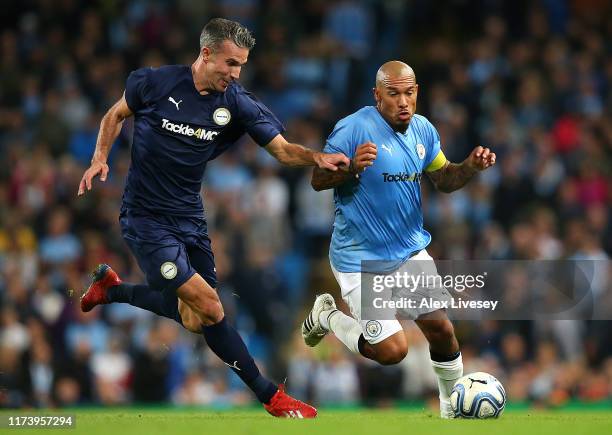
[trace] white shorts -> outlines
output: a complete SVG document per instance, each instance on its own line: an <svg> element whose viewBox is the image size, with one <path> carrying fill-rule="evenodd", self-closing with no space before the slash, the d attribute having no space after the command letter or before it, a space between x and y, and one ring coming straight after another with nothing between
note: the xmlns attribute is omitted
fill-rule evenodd
<svg viewBox="0 0 612 435"><path fill-rule="evenodd" d="M370 344L377 344L389 337L402 330L400 322L396 319L389 319L385 320L375 319L363 319L361 315L362 304L361 293L361 272L339 272L331 265L332 271L340 287L342 298L347 304L353 317L360 322L364 337ZM406 263L421 260L430 260L423 264L423 270L427 269L427 273L437 275L437 270L432 258L424 248L391 273L402 272L402 269L408 269ZM448 300L451 296L444 287L434 287L432 288L419 288L416 292L419 296L430 298L434 300ZM420 308L406 309L402 310L402 318L408 318L414 320L424 314L435 311L439 308L424 307ZM414 263L411 263L411 273L414 273Z"/></svg>

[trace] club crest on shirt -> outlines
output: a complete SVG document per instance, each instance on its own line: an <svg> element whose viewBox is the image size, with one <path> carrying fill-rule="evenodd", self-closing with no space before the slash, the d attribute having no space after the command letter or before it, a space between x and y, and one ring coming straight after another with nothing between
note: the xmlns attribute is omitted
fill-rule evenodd
<svg viewBox="0 0 612 435"><path fill-rule="evenodd" d="M419 142L416 146L417 156L418 154L419 159L423 160L425 156L426 152L424 145L420 143Z"/></svg>
<svg viewBox="0 0 612 435"><path fill-rule="evenodd" d="M231 115L228 109L223 107L219 107L221 108L216 109L213 114L213 121L218 125L223 126L229 123L231 119Z"/></svg>

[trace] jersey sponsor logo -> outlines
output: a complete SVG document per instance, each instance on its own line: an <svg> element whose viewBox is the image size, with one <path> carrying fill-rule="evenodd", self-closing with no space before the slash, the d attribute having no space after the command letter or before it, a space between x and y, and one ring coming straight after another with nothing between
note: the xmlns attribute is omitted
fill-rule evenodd
<svg viewBox="0 0 612 435"><path fill-rule="evenodd" d="M229 123L231 119L231 114L227 108L221 107L217 109L216 109L213 114L213 121L218 125L223 126Z"/></svg>
<svg viewBox="0 0 612 435"><path fill-rule="evenodd" d="M179 109L179 104L182 103L182 99L177 102L171 95L168 99L168 101L172 102L176 107L177 111L181 109Z"/></svg>
<svg viewBox="0 0 612 435"><path fill-rule="evenodd" d="M162 121L162 128L168 131L189 137L195 137L198 139L205 141L211 141L220 133L216 131L208 130L202 128L197 128L195 129L188 124L177 124L170 121L164 118Z"/></svg>
<svg viewBox="0 0 612 435"><path fill-rule="evenodd" d="M410 174L406 172L393 174L385 172L381 175L383 175L383 182L387 183L388 182L420 182L422 173L414 173Z"/></svg>
<svg viewBox="0 0 612 435"><path fill-rule="evenodd" d="M416 149L419 159L423 160L425 156L426 152L424 145L420 143L419 142L416 146Z"/></svg>
<svg viewBox="0 0 612 435"><path fill-rule="evenodd" d="M161 275L166 279L170 280L175 278L177 274L178 270L176 264L168 261L163 263L160 268Z"/></svg>

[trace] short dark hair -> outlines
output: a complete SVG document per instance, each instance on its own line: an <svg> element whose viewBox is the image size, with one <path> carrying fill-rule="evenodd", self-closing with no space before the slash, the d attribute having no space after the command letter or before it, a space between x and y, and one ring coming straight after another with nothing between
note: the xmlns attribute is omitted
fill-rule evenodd
<svg viewBox="0 0 612 435"><path fill-rule="evenodd" d="M200 50L205 47L215 50L225 40L231 41L239 47L251 50L255 44L255 39L247 28L237 22L221 18L213 18L204 27L200 36Z"/></svg>

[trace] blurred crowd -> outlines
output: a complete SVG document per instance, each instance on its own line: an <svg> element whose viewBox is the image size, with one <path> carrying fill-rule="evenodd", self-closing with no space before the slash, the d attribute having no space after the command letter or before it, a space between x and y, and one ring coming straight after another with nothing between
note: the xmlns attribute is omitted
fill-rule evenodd
<svg viewBox="0 0 612 435"><path fill-rule="evenodd" d="M7 2L0 17L0 330L0 407L55 406L149 402L220 406L249 403L254 399L238 380L207 348L202 337L185 332L177 324L124 304L110 305L82 314L77 299L90 280L88 274L100 262L110 263L125 281L141 282L144 278L120 237L118 213L129 161L132 124L127 120L110 156L111 177L81 198L75 197L79 180L91 157L101 116L121 96L128 73L138 67L191 62L197 57L199 32L210 17L221 16L239 21L253 30L257 43L240 80L283 120L288 139L319 150L336 121L362 106L372 104L371 90L378 65L389 59L402 59L414 68L420 88L417 110L437 126L447 158L459 162L477 145L486 145L498 154L497 165L452 195L437 194L428 181L423 181L425 225L434 237L428 253L439 259L608 259L612 252L612 5L604 0L477 1L377 0L223 0L211 2L180 0L127 1L25 0ZM349 354L336 339L327 339L314 350L304 347L297 328L317 291L339 293L326 257L334 212L331 191L316 193L310 187L310 169L284 169L247 137L208 166L202 188L225 310L266 372L279 382L287 375L290 392L318 403L366 403L384 405L400 399L431 399L437 391L426 342L413 323L405 324L411 347L408 356L399 366L383 367ZM458 321L456 325L467 371L489 371L504 383L511 399L558 406L574 398L593 402L612 398L612 330L610 321Z"/></svg>

